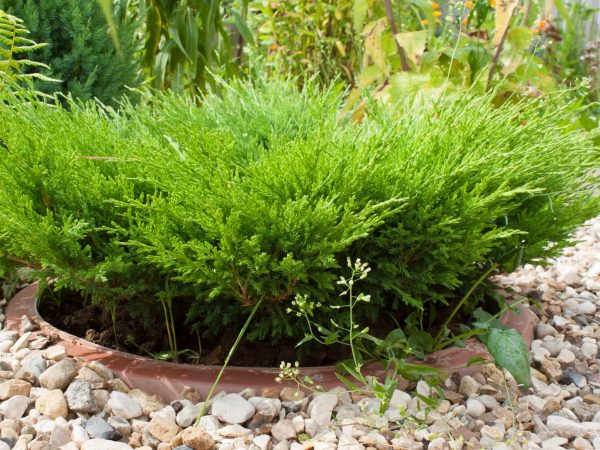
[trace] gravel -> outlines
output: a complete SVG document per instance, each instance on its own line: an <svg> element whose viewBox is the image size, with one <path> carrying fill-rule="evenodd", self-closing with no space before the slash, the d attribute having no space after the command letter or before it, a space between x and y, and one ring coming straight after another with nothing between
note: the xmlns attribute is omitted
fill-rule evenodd
<svg viewBox="0 0 600 450"><path fill-rule="evenodd" d="M481 373L459 377L455 375L442 382L445 398L437 409L428 409L417 396L431 396L431 388L424 381L394 392L389 409L383 416L378 416L379 400L345 393L340 389L309 395L288 387L257 392L248 388L239 393L219 393L212 402L198 427L191 426L203 404L199 392L187 387L178 401L167 404L155 396L127 386L102 364L69 357L63 347L49 344L48 339L31 334L35 326L23 317L20 333L0 329L0 450L125 450L135 448L142 450L231 450L241 448L252 450L324 450L340 448L346 450L452 450L473 448L496 449L600 449L600 363L597 358L600 324L597 312L600 305L600 217L587 223L575 233L576 244L546 266L526 265L510 275L496 277L500 286L513 292L512 297L527 296L537 298L543 308L533 310L539 319L531 349L532 383L529 389L519 388L510 375L489 364L482 367ZM1 310L7 301L0 301Z"/></svg>

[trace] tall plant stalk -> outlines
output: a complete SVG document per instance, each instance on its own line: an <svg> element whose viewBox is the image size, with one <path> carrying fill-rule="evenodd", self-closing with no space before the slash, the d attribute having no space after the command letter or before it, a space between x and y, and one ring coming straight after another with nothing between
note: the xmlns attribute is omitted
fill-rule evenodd
<svg viewBox="0 0 600 450"><path fill-rule="evenodd" d="M245 334L247 329L264 298L263 297L255 304L238 335L229 352L225 360L217 377L214 382L194 423L194 427L198 425L201 417L203 416L215 390L234 353Z"/></svg>

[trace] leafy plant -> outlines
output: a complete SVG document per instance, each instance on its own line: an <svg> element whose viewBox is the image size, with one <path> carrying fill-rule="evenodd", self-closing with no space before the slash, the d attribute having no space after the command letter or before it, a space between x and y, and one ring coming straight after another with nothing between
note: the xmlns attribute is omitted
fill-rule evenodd
<svg viewBox="0 0 600 450"><path fill-rule="evenodd" d="M481 281L470 295L467 291L494 266L511 271L518 263L554 255L568 243L570 230L599 212L599 198L593 196L599 153L592 141L593 135L564 122L563 99L546 96L496 107L493 96L475 97L466 94L434 104L388 109L372 104L364 121L358 125L338 115L345 98L336 86L322 92L313 82L298 90L291 81L225 85L223 96L207 95L202 104L169 94L149 94L139 106L125 105L119 113L94 104L49 108L38 103L22 105L8 95L0 103L1 139L5 143L0 160L0 267L9 270L26 264L44 279L56 279L53 289L72 288L109 310L125 308L150 327L169 329L173 322L198 327L202 337L218 335L226 328L241 328L253 307L261 301L245 339L301 339L308 330L286 311L298 294L326 306L338 304L336 280L343 274L346 255L371 262L374 271L360 283L372 298L353 307L353 323L371 323L386 315L424 330L442 307L472 312L479 305L490 282ZM323 308L321 322L347 323L348 309ZM424 342L422 334L408 343Z"/></svg>
<svg viewBox="0 0 600 450"><path fill-rule="evenodd" d="M133 94L125 86L136 88L139 84L137 63L134 55L139 44L135 37L136 24L128 19L116 20L122 55L118 56L107 30L107 26L99 7L95 1L79 0L0 0L0 8L23 19L23 23L31 32L31 39L48 44L31 49L34 59L52 67L52 75L61 80L61 84L36 77L34 81L34 88L49 95L59 91L81 100L88 100L96 98L108 105L115 106L123 95L133 98ZM118 0L116 9L124 7L128 2Z"/></svg>
<svg viewBox="0 0 600 450"><path fill-rule="evenodd" d="M343 276L336 282L344 289L340 296L347 297L347 303L327 305L333 310L347 310L346 323L339 323L331 318L330 324L323 324L318 318L322 316L321 303L312 302L305 296L297 296L288 312L294 314L306 322L308 331L298 346L314 340L323 345L331 346L336 344L350 347L352 360L339 362L340 373L335 373L339 380L349 389L354 392L368 391L380 400L380 414L384 413L388 407L401 376L412 381L426 379L434 388L443 375L441 371L430 366L407 363L405 359L415 354L401 328L394 329L383 339L378 338L369 333L369 327L362 328L356 321L354 311L361 302L370 303L370 296L362 293L355 295L355 285L366 278L371 268L359 259L353 262L348 258L347 264L351 272L348 280ZM312 379L305 379L299 382L300 370L292 370L290 365L284 366L282 362L281 380L290 379L300 386L313 385ZM363 368L369 363L373 364L377 362L381 364L382 370L385 375L382 382L377 376L363 374ZM422 397L422 401L435 407L435 399ZM438 389L438 400L442 397L442 392ZM350 375L351 379L341 373Z"/></svg>
<svg viewBox="0 0 600 450"><path fill-rule="evenodd" d="M214 88L218 86L215 82L219 77L226 78L240 75L245 46L254 42L253 36L246 22L249 0L141 0L121 9L120 16L141 24L140 29L144 36L145 42L141 57L143 72L151 81L153 87L164 90L171 90L177 94L188 93L194 96L210 87ZM120 38L115 34L118 27L112 20L113 10L111 2L107 0L99 0L117 46Z"/></svg>
<svg viewBox="0 0 600 450"><path fill-rule="evenodd" d="M259 0L250 3L249 24L255 32L257 49L253 52L263 56L266 68L274 75L296 76L302 81L316 76L322 83L327 84L338 77L352 83L354 79L354 74L360 59L360 26L357 22L366 2L356 2L352 0L318 0L314 1L298 0L285 1Z"/></svg>

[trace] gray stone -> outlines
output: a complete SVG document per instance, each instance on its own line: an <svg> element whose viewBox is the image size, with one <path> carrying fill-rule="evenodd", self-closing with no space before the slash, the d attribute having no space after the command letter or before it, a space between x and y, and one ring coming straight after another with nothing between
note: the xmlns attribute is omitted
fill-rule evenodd
<svg viewBox="0 0 600 450"><path fill-rule="evenodd" d="M221 421L231 424L238 424L246 422L254 416L256 410L254 406L248 401L238 394L228 394L216 400L215 400L212 406L211 414L217 417Z"/></svg>
<svg viewBox="0 0 600 450"><path fill-rule="evenodd" d="M466 374L461 380L459 388L459 392L467 396L468 397L472 395L477 394L479 390L479 383L473 379L474 378Z"/></svg>
<svg viewBox="0 0 600 450"><path fill-rule="evenodd" d="M15 378L24 379L33 383L38 383L40 375L48 368L46 361L43 356L43 353L39 350L32 350L21 362L21 366L15 375Z"/></svg>
<svg viewBox="0 0 600 450"><path fill-rule="evenodd" d="M142 409L139 403L128 395L118 391L113 391L110 396L107 406L115 415L127 419L133 419L142 416Z"/></svg>
<svg viewBox="0 0 600 450"><path fill-rule="evenodd" d="M536 335L538 339L542 339L547 336L556 336L558 333L552 326L546 323L539 323L536 327Z"/></svg>
<svg viewBox="0 0 600 450"><path fill-rule="evenodd" d="M5 401L0 404L0 410L4 415L5 418L13 419L17 419L21 418L27 409L30 403L30 398L22 395L16 395Z"/></svg>
<svg viewBox="0 0 600 450"><path fill-rule="evenodd" d="M552 415L548 417L546 425L548 429L559 434L561 436L569 438L580 437L585 437L595 433L600 433L600 423L592 422L587 422L579 423L558 415Z"/></svg>
<svg viewBox="0 0 600 450"><path fill-rule="evenodd" d="M589 301L585 301L585 302L580 303L577 310L579 314L582 314L591 315L595 314L596 310L597 309L595 304Z"/></svg>
<svg viewBox="0 0 600 450"><path fill-rule="evenodd" d="M324 428L328 426L331 420L333 410L339 401L335 394L325 393L316 395L309 405L308 410L309 417L314 420L319 428Z"/></svg>
<svg viewBox="0 0 600 450"><path fill-rule="evenodd" d="M561 376L561 382L566 384L570 384L572 383L581 388L587 385L587 379L582 375L578 373L572 368L568 366L563 372Z"/></svg>
<svg viewBox="0 0 600 450"><path fill-rule="evenodd" d="M97 407L90 383L82 379L74 379L65 392L65 396L69 407L72 411L77 412L94 413L98 411L98 407Z"/></svg>
<svg viewBox="0 0 600 450"><path fill-rule="evenodd" d="M56 426L52 432L49 442L52 446L56 447L60 447L70 442L71 440L71 433L68 426Z"/></svg>
<svg viewBox="0 0 600 450"><path fill-rule="evenodd" d="M203 403L200 403L196 405L190 404L183 407L177 414L176 419L176 423L180 426L185 428L191 425L195 421L203 406Z"/></svg>
<svg viewBox="0 0 600 450"><path fill-rule="evenodd" d="M274 424L271 430L271 433L274 439L278 441L296 439L296 430L293 422L289 419L284 419Z"/></svg>
<svg viewBox="0 0 600 450"><path fill-rule="evenodd" d="M108 418L108 424L112 426L118 433L124 436L130 436L132 427L128 420L124 419L120 417L115 417L113 416Z"/></svg>
<svg viewBox="0 0 600 450"><path fill-rule="evenodd" d="M27 347L27 342L28 342L31 335L31 331L21 335L11 347L9 351L14 354Z"/></svg>
<svg viewBox="0 0 600 450"><path fill-rule="evenodd" d="M485 405L479 400L474 398L472 398L467 400L466 406L467 412L471 417L477 418L481 416L485 413L486 409Z"/></svg>
<svg viewBox="0 0 600 450"><path fill-rule="evenodd" d="M113 427L104 420L97 416L93 416L86 422L85 427L85 431L93 438L97 438L101 440L105 440L116 441L122 438L121 434L116 431Z"/></svg>

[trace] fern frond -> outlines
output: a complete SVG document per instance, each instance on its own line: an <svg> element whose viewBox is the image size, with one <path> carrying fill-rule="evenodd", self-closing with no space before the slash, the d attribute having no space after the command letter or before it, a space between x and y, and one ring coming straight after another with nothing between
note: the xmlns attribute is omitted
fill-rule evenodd
<svg viewBox="0 0 600 450"><path fill-rule="evenodd" d="M22 20L5 12L0 9L0 59L0 90L7 89L13 91L18 88L18 81L36 79L49 82L54 82L59 81L37 72L27 73L23 73L23 69L30 68L37 68L50 69L46 64L25 58L19 59L17 55L27 54L46 46L48 44L38 43L22 36L30 33L23 25Z"/></svg>

